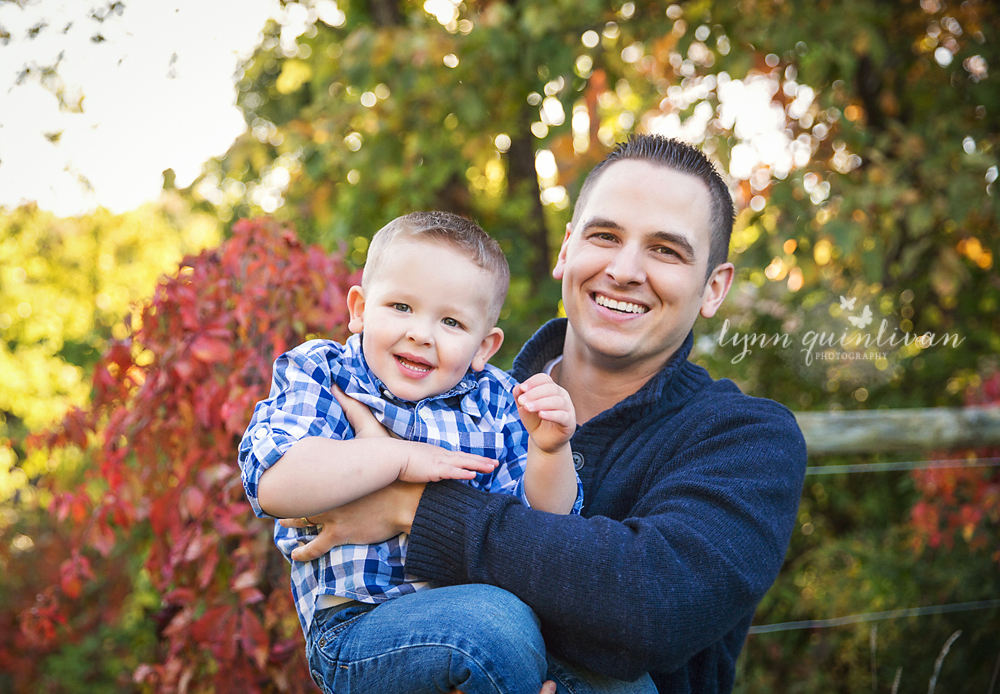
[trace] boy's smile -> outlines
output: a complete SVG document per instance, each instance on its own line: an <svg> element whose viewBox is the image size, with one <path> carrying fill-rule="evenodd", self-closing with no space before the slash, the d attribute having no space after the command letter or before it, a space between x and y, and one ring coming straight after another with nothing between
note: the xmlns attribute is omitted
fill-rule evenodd
<svg viewBox="0 0 1000 694"><path fill-rule="evenodd" d="M491 324L489 315L494 289L493 277L458 250L439 242L406 240L397 242L388 250L366 288L352 287L348 296L352 332L363 332L362 349L369 367L395 397L414 402L446 392L456 385L470 368L481 371L502 342L502 332Z"/></svg>

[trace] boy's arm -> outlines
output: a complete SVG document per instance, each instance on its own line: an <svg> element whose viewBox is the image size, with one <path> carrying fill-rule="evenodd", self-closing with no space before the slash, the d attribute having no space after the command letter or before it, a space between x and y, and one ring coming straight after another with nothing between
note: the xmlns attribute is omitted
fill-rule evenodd
<svg viewBox="0 0 1000 694"><path fill-rule="evenodd" d="M355 500L382 488L396 480L419 483L449 479L473 479L477 472L491 472L497 463L492 459L451 451L428 444L389 438L372 438L337 440L319 437L308 437L298 441L271 467L264 472L258 484L258 500L261 508L270 515L281 518L305 517L323 512Z"/></svg>
<svg viewBox="0 0 1000 694"><path fill-rule="evenodd" d="M525 495L532 508L553 513L565 514L578 511L579 481L575 471L570 441L576 427L575 411L569 394L545 374L537 374L515 387L513 392L521 419L529 434L529 440L524 483Z"/></svg>
<svg viewBox="0 0 1000 694"><path fill-rule="evenodd" d="M331 364L335 364L339 345L324 341L312 341L283 354L274 364L270 396L258 404L239 448L239 462L246 495L258 517L300 517L325 511L381 488L395 479L426 481L450 478L472 478L474 471L492 471L495 462L484 458L448 451L426 444L391 439L389 444L350 440L351 429L340 405L332 392L334 381Z"/></svg>

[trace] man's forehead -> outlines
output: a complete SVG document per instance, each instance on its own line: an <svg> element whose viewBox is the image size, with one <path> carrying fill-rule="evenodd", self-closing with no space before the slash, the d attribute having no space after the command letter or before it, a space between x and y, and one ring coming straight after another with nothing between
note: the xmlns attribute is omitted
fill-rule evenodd
<svg viewBox="0 0 1000 694"><path fill-rule="evenodd" d="M621 160L609 164L600 172L587 191L585 199L581 200L584 206L581 212L591 216L590 208L604 208L610 205L640 205L651 210L661 207L669 207L675 212L679 209L685 209L690 217L703 215L707 221L711 213L711 195L707 184L696 175L678 170L668 165L640 160Z"/></svg>
<svg viewBox="0 0 1000 694"><path fill-rule="evenodd" d="M628 231L640 231L646 235L664 234L686 236L696 245L709 239L711 223L711 198L707 185L696 176L669 167L636 160L614 162L602 171L582 202L583 207L577 211L574 228L581 231L598 225Z"/></svg>

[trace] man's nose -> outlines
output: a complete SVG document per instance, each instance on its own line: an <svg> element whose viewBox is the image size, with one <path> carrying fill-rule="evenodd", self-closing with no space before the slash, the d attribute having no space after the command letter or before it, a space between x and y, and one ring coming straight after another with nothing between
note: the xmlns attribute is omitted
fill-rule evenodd
<svg viewBox="0 0 1000 694"><path fill-rule="evenodd" d="M618 284L623 285L645 281L645 271L642 260L642 252L638 246L631 244L626 244L619 247L610 260L605 269L606 274Z"/></svg>

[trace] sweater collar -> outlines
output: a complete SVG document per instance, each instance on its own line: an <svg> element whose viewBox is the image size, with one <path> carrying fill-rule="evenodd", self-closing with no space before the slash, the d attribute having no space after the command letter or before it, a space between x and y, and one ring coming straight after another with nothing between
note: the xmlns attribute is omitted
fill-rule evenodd
<svg viewBox="0 0 1000 694"><path fill-rule="evenodd" d="M598 421L610 416L620 416L631 410L649 408L661 403L665 397L671 401L682 398L694 390L698 375L692 371L703 371L686 360L693 346L693 332L689 332L685 340L662 369L636 392L600 414L591 421ZM565 317L547 321L525 344L513 363L512 374L518 381L522 381L534 374L542 371L546 363L562 354L568 321Z"/></svg>

